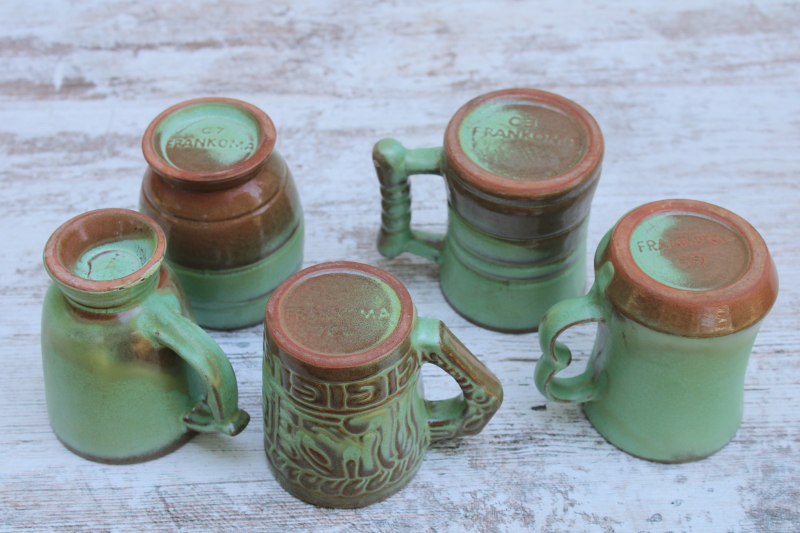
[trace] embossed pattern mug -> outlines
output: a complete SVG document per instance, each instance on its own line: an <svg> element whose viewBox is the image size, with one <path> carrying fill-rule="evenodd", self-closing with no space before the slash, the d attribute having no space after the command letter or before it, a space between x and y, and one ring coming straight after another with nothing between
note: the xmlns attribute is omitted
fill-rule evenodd
<svg viewBox="0 0 800 533"><path fill-rule="evenodd" d="M194 321L176 276L162 263L166 244L163 231L153 220L139 213L123 209L104 209L85 213L65 222L48 240L44 255L45 268L53 281L46 295L42 315L41 342L47 404L52 428L65 447L88 459L106 463L132 463L158 458L179 447L198 432L218 432L233 436L244 430L250 416L238 407L238 388L232 367L219 346Z"/></svg>
<svg viewBox="0 0 800 533"><path fill-rule="evenodd" d="M156 117L145 132L142 147L149 167L144 176L140 200L140 210L158 222L165 231L169 245L166 259L181 281L200 325L218 329L233 329L254 325L262 321L265 306L271 292L284 280L301 267L303 252L303 220L301 204L292 176L285 162L275 149L276 133L273 123L263 111L245 102L222 98L202 98L177 104Z"/></svg>
<svg viewBox="0 0 800 533"><path fill-rule="evenodd" d="M760 324L776 300L779 278L765 243L756 230L742 218L722 208L693 200L665 200L644 205L627 213L600 243L595 258L596 281L587 295L560 303L548 311L540 325L539 338L543 353L536 365L535 382L541 393L551 400L583 403L585 413L596 429L610 442L630 454L654 461L675 463L702 459L723 447L736 433L743 415L743 392L746 367ZM597 338L585 372L573 378L560 378L555 375L571 363L570 349L556 340L565 329L583 322L599 322Z"/></svg>
<svg viewBox="0 0 800 533"><path fill-rule="evenodd" d="M574 102L554 94L533 89L509 89L483 95L467 103L453 116L445 132L443 148L406 149L394 139L383 139L374 146L373 157L381 187L383 214L377 249L389 259L407 251L440 263L440 287L450 305L467 319L480 326L499 331L518 332L535 331L544 312L556 302L582 294L585 287L585 243L590 205L599 178L603 151L603 140L600 128L588 112ZM445 177L448 193L448 228L445 236L410 229L411 201L408 177L414 174L439 174Z"/></svg>
<svg viewBox="0 0 800 533"><path fill-rule="evenodd" d="M264 441L269 465L278 482L292 495L319 506L348 508L364 506L387 498L406 485L418 469L430 441L479 433L502 403L502 388L496 377L459 342L441 321L418 317L406 288L394 277L379 268L352 262L331 262L308 268L292 276L275 291L266 308L263 375ZM424 400L420 368L423 363L435 363L456 379L464 394L442 402Z"/></svg>

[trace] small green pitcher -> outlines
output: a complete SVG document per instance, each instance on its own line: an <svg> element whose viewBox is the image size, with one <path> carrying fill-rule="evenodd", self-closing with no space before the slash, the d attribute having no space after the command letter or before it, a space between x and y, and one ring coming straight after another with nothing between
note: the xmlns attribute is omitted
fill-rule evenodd
<svg viewBox="0 0 800 533"><path fill-rule="evenodd" d="M748 359L761 323L777 298L778 276L764 240L750 224L725 209L699 201L667 200L644 205L627 213L600 243L595 258L596 281L587 295L559 303L545 314L538 333L542 354L535 369L535 384L548 399L565 402L581 402L593 426L611 443L634 456L660 462L677 463L701 459L720 449L734 436L742 419L744 380ZM560 378L555 375L571 363L571 351L556 339L567 328L584 322L598 322L597 338L585 372L573 378Z"/></svg>
<svg viewBox="0 0 800 533"><path fill-rule="evenodd" d="M389 259L407 251L440 263L440 285L445 298L457 312L480 327L507 332L535 331L544 312L556 302L582 294L585 287L585 243L590 205L599 178L603 151L603 140L600 128L588 112L574 102L557 95L533 89L510 89L485 94L467 103L453 116L445 132L443 148L407 150L395 139L383 139L375 145L373 156L382 192L382 220L377 249ZM415 174L440 174L446 179L448 194L448 228L445 236L410 229L411 207L409 176Z"/></svg>
<svg viewBox="0 0 800 533"><path fill-rule="evenodd" d="M278 482L294 496L320 506L342 508L361 507L387 498L405 486L418 470L429 444L434 440L480 433L502 403L502 388L496 377L458 341L441 321L418 317L408 291L395 277L375 267L351 262L332 262L311 267L292 276L273 293L266 310L263 376L264 440L268 463ZM457 381L464 394L448 400L428 401L424 398L419 367L428 362L441 367Z"/></svg>
<svg viewBox="0 0 800 533"><path fill-rule="evenodd" d="M250 416L238 407L238 388L232 367L219 346L195 323L176 276L162 263L166 245L164 233L154 221L138 212L122 209L104 209L85 213L65 222L48 240L44 254L45 267L53 281L46 295L43 308L41 338L46 397L51 424L56 435L67 448L86 459L107 463L135 463L160 457L179 447L198 432L218 432L233 436L244 430Z"/></svg>

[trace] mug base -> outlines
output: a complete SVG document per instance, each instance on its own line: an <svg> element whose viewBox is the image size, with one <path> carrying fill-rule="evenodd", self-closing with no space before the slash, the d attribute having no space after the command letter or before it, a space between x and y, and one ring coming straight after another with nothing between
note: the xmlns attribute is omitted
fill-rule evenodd
<svg viewBox="0 0 800 533"><path fill-rule="evenodd" d="M490 278L467 267L455 259L440 262L440 288L449 305L461 316L479 327L503 333L514 333L518 334L536 332L543 316L552 306L563 300L580 296L584 293L586 283L585 272L586 264L585 253L580 253L577 260L553 276L542 279L529 280L510 280Z"/></svg>
<svg viewBox="0 0 800 533"><path fill-rule="evenodd" d="M113 464L120 465L140 463L150 461L164 456L178 449L191 440L197 433L194 431L187 431L174 441L158 449L138 455L123 457L108 457L100 456L83 452L66 443L59 435L54 433L63 446L73 453L85 459L95 462L106 464Z"/></svg>
<svg viewBox="0 0 800 533"><path fill-rule="evenodd" d="M655 453L647 453L646 451L633 449L620 441L624 439L621 434L614 437L609 437L601 431L591 417L586 411L586 404L583 408L584 414L593 427L604 440L619 450L638 459L663 464L680 464L698 461L707 458L723 449L732 439L735 434L730 436L721 446L715 446L709 451L701 450L687 451L680 451L665 453L653 452Z"/></svg>
<svg viewBox="0 0 800 533"><path fill-rule="evenodd" d="M352 509L364 507L384 500L392 496L404 488L416 474L421 464L409 472L390 487L362 496L341 496L323 495L318 492L302 488L288 479L274 467L267 455L267 463L272 474L281 487L293 496L305 502L319 507L339 509Z"/></svg>
<svg viewBox="0 0 800 533"><path fill-rule="evenodd" d="M505 334L519 334L534 333L538 331L539 322L533 328L519 329L512 329L497 327L484 323L469 316L461 312L450 300L442 289L442 293L446 301L457 314L472 324L483 329Z"/></svg>

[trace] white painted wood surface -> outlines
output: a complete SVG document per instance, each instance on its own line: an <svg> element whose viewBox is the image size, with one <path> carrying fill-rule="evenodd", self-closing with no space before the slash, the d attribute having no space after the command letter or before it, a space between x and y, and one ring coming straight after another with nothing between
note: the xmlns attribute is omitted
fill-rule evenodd
<svg viewBox="0 0 800 533"><path fill-rule="evenodd" d="M706 0L662 2L498 1L356 2L272 1L107 1L5 0L0 7L0 330L0 530L58 531L501 532L799 532L800 528L800 252L797 235L800 219L800 8L797 3ZM39 344L40 305L49 280L40 262L44 242L60 223L84 211L105 206L135 208L144 164L140 138L153 116L173 103L207 94L240 98L263 108L278 126L278 147L293 171L304 204L307 230L305 266L338 258L366 262L393 272L407 285L421 315L440 318L502 379L506 403L481 435L433 445L411 485L389 500L361 510L322 510L292 498L279 487L266 468L260 421L261 327L212 335L229 355L239 380L242 404L254 418L239 437L201 436L165 458L133 466L107 466L84 461L63 448L50 431L45 404ZM437 286L437 266L408 254L388 261L373 246L379 219L379 192L369 152L375 141L391 135L410 147L438 146L447 122L460 105L483 92L514 86L538 87L571 97L594 114L607 139L604 172L594 201L589 238L590 250L626 210L651 200L681 196L712 202L740 214L763 233L781 275L781 294L756 343L746 377L745 414L740 431L726 448L706 460L682 465L656 465L626 455L602 440L576 406L546 402L533 385L532 372L539 354L536 334L504 335L472 327L446 305ZM444 231L446 193L439 177L414 177L414 226L429 231ZM451 394L456 386L443 375L426 368L427 390L436 399ZM584 365L594 330L579 328L569 337L579 353L575 367Z"/></svg>

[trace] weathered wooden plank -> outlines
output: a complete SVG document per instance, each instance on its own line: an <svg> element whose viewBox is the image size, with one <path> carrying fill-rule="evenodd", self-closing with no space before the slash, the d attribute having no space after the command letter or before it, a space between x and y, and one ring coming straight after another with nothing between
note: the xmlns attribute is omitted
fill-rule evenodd
<svg viewBox="0 0 800 533"><path fill-rule="evenodd" d="M497 1L356 3L146 0L125 4L98 0L76 3L47 0L39 2L6 1L0 7L0 228L5 251L0 256L0 406L0 531L157 531L188 530L482 532L800 532L800 244L798 240L800 187L800 8L785 2L676 1L669 4ZM40 261L45 240L60 223L84 211L109 206L136 208L142 172L141 135L152 117L175 102L209 94L242 98L266 110L279 128L278 148L291 167L302 195L307 229L305 266L337 258L366 262L391 271L407 285L421 316L439 317L499 376L505 387L505 404L480 436L434 444L410 486L386 501L361 510L321 510L286 495L268 473L261 440L261 327L211 333L231 359L239 381L242 404L255 418L239 437L201 436L167 457L140 465L112 466L89 463L62 448L49 429L39 351L39 315L48 280ZM373 246L380 215L379 194L370 155L373 142L391 135L411 148L440 145L445 124L460 105L483 92L513 86L533 86L558 92L582 104L598 119L606 139L605 165L593 206L588 243L590 251L624 212L650 200L686 196L722 205L749 220L766 239L781 275L781 294L756 343L746 377L744 421L733 442L707 460L683 465L660 465L631 458L601 439L578 407L544 401L531 379L539 353L537 334L505 335L474 328L445 304L438 287L438 267L415 256L384 260ZM429 231L445 231L446 193L440 177L414 177L414 226ZM594 328L582 327L566 333L576 355L574 373L583 367L593 342ZM458 389L441 371L423 369L430 398L446 398Z"/></svg>

